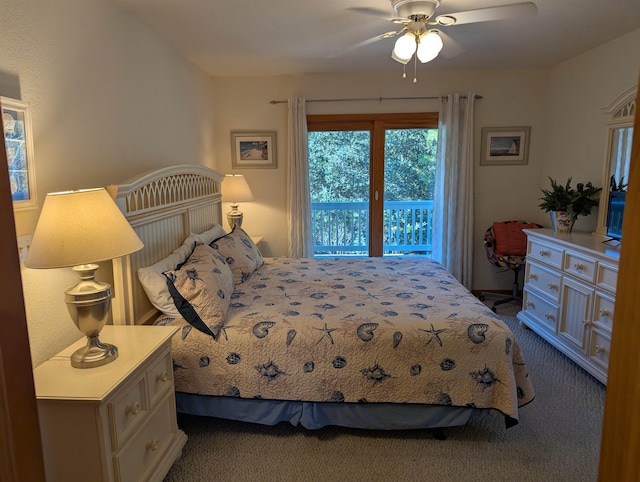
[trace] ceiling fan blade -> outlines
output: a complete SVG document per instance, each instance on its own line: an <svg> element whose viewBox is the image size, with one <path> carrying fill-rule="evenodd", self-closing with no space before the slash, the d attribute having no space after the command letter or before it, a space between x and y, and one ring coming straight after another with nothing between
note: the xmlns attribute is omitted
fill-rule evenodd
<svg viewBox="0 0 640 482"><path fill-rule="evenodd" d="M373 43L382 39L382 36L379 35L357 43L350 46L337 53L332 54L327 56L327 58L336 58L344 55L352 51Z"/></svg>
<svg viewBox="0 0 640 482"><path fill-rule="evenodd" d="M347 7L346 10L355 12L386 19L389 20L391 17L389 11L375 8L365 7Z"/></svg>
<svg viewBox="0 0 640 482"><path fill-rule="evenodd" d="M436 22L447 25L451 25L450 17L455 19L454 25L500 20L537 14L537 6L532 2L524 2L508 5L491 7L448 14L437 17ZM439 22L441 16L443 20Z"/></svg>
<svg viewBox="0 0 640 482"><path fill-rule="evenodd" d="M437 30L439 34L443 41L443 48L439 55L444 58L449 59L456 57L466 52L466 50L461 44L445 33L441 30Z"/></svg>

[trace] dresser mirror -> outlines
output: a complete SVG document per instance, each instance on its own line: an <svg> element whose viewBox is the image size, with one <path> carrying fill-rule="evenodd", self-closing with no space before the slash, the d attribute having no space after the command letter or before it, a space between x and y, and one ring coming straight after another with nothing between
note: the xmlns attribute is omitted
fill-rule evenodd
<svg viewBox="0 0 640 482"><path fill-rule="evenodd" d="M621 240L622 219L629 175L634 118L636 106L637 87L633 87L621 95L603 110L608 117L608 139L602 184L603 188L600 198L597 233Z"/></svg>

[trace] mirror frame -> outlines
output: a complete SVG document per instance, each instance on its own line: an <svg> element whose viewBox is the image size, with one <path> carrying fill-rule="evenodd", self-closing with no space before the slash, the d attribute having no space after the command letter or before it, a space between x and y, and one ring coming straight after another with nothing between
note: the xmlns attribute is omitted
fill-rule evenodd
<svg viewBox="0 0 640 482"><path fill-rule="evenodd" d="M608 117L607 125L608 129L607 144L605 154L605 159L602 180L603 189L600 195L596 233L605 236L607 231L607 222L609 195L611 160L611 153L615 130L621 128L634 127L634 116L636 108L637 86L634 86L623 93L619 96L609 105L601 109Z"/></svg>

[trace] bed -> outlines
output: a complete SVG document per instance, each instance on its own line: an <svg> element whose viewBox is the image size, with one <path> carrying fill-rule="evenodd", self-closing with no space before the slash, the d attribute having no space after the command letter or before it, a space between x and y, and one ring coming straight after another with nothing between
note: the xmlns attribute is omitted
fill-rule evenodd
<svg viewBox="0 0 640 482"><path fill-rule="evenodd" d="M114 323L178 325L172 348L178 412L273 425L285 421L311 429L332 425L371 429L443 428L465 424L475 412L504 417L507 428L519 423L518 409L533 400L534 394L517 340L509 328L437 263L425 257L343 258L298 259L264 258L248 234L238 228L229 233L221 227L220 191L221 175L203 166L184 165L161 169L119 185L116 201L145 244L144 250L114 262Z"/></svg>

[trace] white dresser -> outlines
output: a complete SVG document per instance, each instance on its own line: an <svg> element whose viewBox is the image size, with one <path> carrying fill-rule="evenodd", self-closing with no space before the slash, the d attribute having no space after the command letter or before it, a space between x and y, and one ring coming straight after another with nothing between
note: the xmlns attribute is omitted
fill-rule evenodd
<svg viewBox="0 0 640 482"><path fill-rule="evenodd" d="M101 367L85 369L71 368L69 356L86 342L83 338L33 370L42 437L47 481L128 481L150 480L161 481L180 454L188 437L177 427L171 351L171 338L178 328L147 326L105 326L100 335L102 341L118 346L118 359Z"/></svg>
<svg viewBox="0 0 640 482"><path fill-rule="evenodd" d="M606 385L613 320L620 248L604 242L607 238L582 232L554 233L551 229L525 230L528 240L523 301L523 309L517 316L520 322L533 330Z"/></svg>

